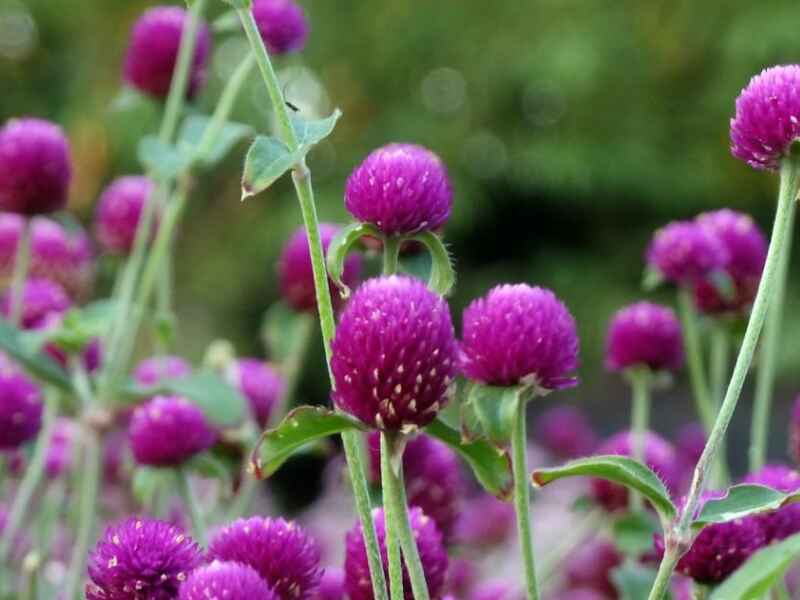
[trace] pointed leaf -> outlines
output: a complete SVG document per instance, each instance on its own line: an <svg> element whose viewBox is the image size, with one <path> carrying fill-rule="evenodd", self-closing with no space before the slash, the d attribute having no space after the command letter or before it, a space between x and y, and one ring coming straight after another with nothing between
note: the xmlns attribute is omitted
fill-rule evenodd
<svg viewBox="0 0 800 600"><path fill-rule="evenodd" d="M239 392L218 375L210 371L201 370L183 378L163 380L159 386L164 392L185 396L199 406L209 420L218 425L224 427L236 426L243 421L247 413L247 402Z"/></svg>
<svg viewBox="0 0 800 600"><path fill-rule="evenodd" d="M676 509L669 497L668 491L657 475L646 466L628 457L612 455L600 455L571 461L563 466L537 470L532 474L533 484L540 487L562 478L580 476L587 476L605 479L624 486L640 493L651 502L661 518L662 524L670 521L676 516Z"/></svg>
<svg viewBox="0 0 800 600"><path fill-rule="evenodd" d="M446 444L464 459L472 470L478 480L487 491L501 499L509 500L513 485L510 457L507 452L486 440L478 440L464 441L457 430L450 427L437 418L424 429L426 433Z"/></svg>
<svg viewBox="0 0 800 600"><path fill-rule="evenodd" d="M430 289L440 295L445 296L449 294L455 283L456 278L451 257L439 235L429 231L426 231L413 236L413 239L425 245L429 252L432 260L429 284Z"/></svg>
<svg viewBox="0 0 800 600"><path fill-rule="evenodd" d="M327 252L327 264L329 277L339 288L343 298L349 297L350 290L342 280L345 262L349 253L354 245L358 243L361 238L367 236L381 238L382 234L373 225L364 223L351 223L340 230L330 243Z"/></svg>
<svg viewBox="0 0 800 600"><path fill-rule="evenodd" d="M726 522L745 517L752 514L775 510L787 504L800 501L800 493L783 493L768 487L759 485L744 484L731 487L725 497L706 502L699 514L692 524L693 529L697 531L710 524Z"/></svg>
<svg viewBox="0 0 800 600"><path fill-rule="evenodd" d="M141 139L138 149L138 157L145 170L150 173L157 179L163 181L175 179L189 164L189 158L174 146L162 142L157 136L149 135Z"/></svg>
<svg viewBox="0 0 800 600"><path fill-rule="evenodd" d="M253 134L253 129L248 125L230 121L226 123L215 133L212 148L203 156L196 156L197 148L208 128L212 123L212 119L204 115L191 115L183 121L178 137L178 149L180 153L186 156L191 160L195 158L202 164L206 166L211 166L222 160L239 141Z"/></svg>
<svg viewBox="0 0 800 600"><path fill-rule="evenodd" d="M290 412L278 426L264 432L254 450L252 457L252 465L255 476L261 479L268 477L277 471L286 460L309 444L326 437L348 431L367 431L368 429L363 423L347 415L321 407L303 406Z"/></svg>
<svg viewBox="0 0 800 600"><path fill-rule="evenodd" d="M292 123L301 146L306 148L304 155L315 145L331 135L335 127L337 122L343 113L337 108L329 117L317 120L306 120L299 118L293 118Z"/></svg>
<svg viewBox="0 0 800 600"><path fill-rule="evenodd" d="M510 438L518 403L522 400L523 389L521 386L503 387L489 386L471 382L466 389L466 397L462 404L463 423L466 431L466 438L478 438L485 437L498 444L506 444Z"/></svg>
<svg viewBox="0 0 800 600"><path fill-rule="evenodd" d="M72 385L66 373L53 359L39 351L36 344L31 344L26 342L21 332L4 320L0 320L0 348L16 361L32 375L57 387L64 391L72 391Z"/></svg>

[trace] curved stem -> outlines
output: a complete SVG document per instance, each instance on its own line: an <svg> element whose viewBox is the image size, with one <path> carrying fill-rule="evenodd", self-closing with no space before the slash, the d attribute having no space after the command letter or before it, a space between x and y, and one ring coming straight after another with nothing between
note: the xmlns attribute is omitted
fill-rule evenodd
<svg viewBox="0 0 800 600"><path fill-rule="evenodd" d="M713 324L711 332L710 365L710 370L711 388L715 406L717 410L722 401L725 391L725 384L729 375L730 363L731 337L724 323L716 321Z"/></svg>
<svg viewBox="0 0 800 600"><path fill-rule="evenodd" d="M698 329L697 318L690 289L683 285L678 292L678 302L683 331L684 341L692 390L698 414L707 434L712 430L716 414L703 361L701 343Z"/></svg>
<svg viewBox="0 0 800 600"><path fill-rule="evenodd" d="M511 443L512 447L512 463L514 483L514 502L517 518L518 537L520 542L525 573L527 594L527 600L538 600L539 596L535 565L530 518L530 493L528 479L527 457L526 408L526 403L519 399L515 417Z"/></svg>
<svg viewBox="0 0 800 600"><path fill-rule="evenodd" d="M767 451L767 441L771 408L781 340L783 315L791 254L791 236L789 236L778 269L772 301L768 310L760 354L760 360L757 373L749 452L749 465L750 473L759 470L765 463ZM796 203L792 202L789 209L789 227L791 232L795 221Z"/></svg>
<svg viewBox="0 0 800 600"><path fill-rule="evenodd" d="M24 291L30 263L32 228L29 219L23 217L23 223L18 242L16 251L11 283L11 295L10 320L13 325L18 328L21 326L24 301Z"/></svg>
<svg viewBox="0 0 800 600"><path fill-rule="evenodd" d="M385 543L387 554L390 594L391 600L402 600L404 596L402 564L398 534L400 525L398 520L403 517L397 512L398 504L397 499L399 491L398 487L399 483L397 478L392 470L392 448L386 432L380 432L380 457L385 526Z"/></svg>
<svg viewBox="0 0 800 600"><path fill-rule="evenodd" d="M650 410L650 373L644 369L638 369L630 372L629 377L633 393L632 412L633 459L645 464L645 455L646 437L649 426ZM639 512L643 507L643 500L641 495L637 493L631 493L631 512Z"/></svg>
<svg viewBox="0 0 800 600"><path fill-rule="evenodd" d="M399 252L401 243L401 238L394 236L386 236L383 240L383 275L391 275L396 273L398 269Z"/></svg>
<svg viewBox="0 0 800 600"><path fill-rule="evenodd" d="M207 529L205 520L202 511L192 490L188 470L183 467L179 467L176 471L178 482L179 493L186 509L189 513L195 540L203 547L207 546Z"/></svg>
<svg viewBox="0 0 800 600"><path fill-rule="evenodd" d="M648 600L662 600L669 588L672 575L679 559L679 553L676 547L668 547L666 550L658 569L655 581L648 596Z"/></svg>

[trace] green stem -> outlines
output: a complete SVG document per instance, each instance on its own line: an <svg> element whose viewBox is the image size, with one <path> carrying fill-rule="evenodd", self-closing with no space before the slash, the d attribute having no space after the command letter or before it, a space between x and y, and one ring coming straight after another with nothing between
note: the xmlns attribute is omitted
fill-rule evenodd
<svg viewBox="0 0 800 600"><path fill-rule="evenodd" d="M696 314L690 288L683 286L678 290L678 301L683 333L685 349L693 394L698 414L707 434L712 430L716 414L707 378L702 355L702 350Z"/></svg>
<svg viewBox="0 0 800 600"><path fill-rule="evenodd" d="M392 460L393 446L386 432L380 432L380 457L385 526L385 542L387 553L390 593L391 600L400 600L404 598L402 564L399 541L399 521L402 517L398 511L399 481L392 468ZM398 467L402 470L402 464Z"/></svg>
<svg viewBox="0 0 800 600"><path fill-rule="evenodd" d="M672 546L667 548L659 566L655 580L648 597L648 600L662 600L669 588L672 575L680 557L680 554L676 547Z"/></svg>
<svg viewBox="0 0 800 600"><path fill-rule="evenodd" d="M694 582L693 587L693 600L706 600L709 595L709 590L708 586Z"/></svg>
<svg viewBox="0 0 800 600"><path fill-rule="evenodd" d="M527 600L538 600L539 594L536 574L530 517L530 492L528 478L527 458L526 405L525 401L519 400L515 416L511 442L512 448L512 463L514 483L514 502L517 518L518 537L520 542L525 573L527 596Z"/></svg>
<svg viewBox="0 0 800 600"><path fill-rule="evenodd" d="M632 425L631 429L633 438L633 458L642 463L646 463L645 456L646 437L649 426L651 400L650 395L650 372L644 369L638 369L630 372L629 377L632 388ZM643 497L637 493L631 493L631 512L639 512L643 507Z"/></svg>
<svg viewBox="0 0 800 600"><path fill-rule="evenodd" d="M196 497L192 491L188 470L183 467L176 469L179 492L183 502L190 515L194 536L197 542L204 548L207 544L207 529L205 519Z"/></svg>
<svg viewBox="0 0 800 600"><path fill-rule="evenodd" d="M778 361L780 352L785 299L791 255L791 234L786 241L786 247L778 267L773 296L767 314L757 374L749 453L749 471L754 472L760 469L765 463L767 451L767 442L772 401ZM789 209L789 229L793 230L796 212L796 203L792 202Z"/></svg>
<svg viewBox="0 0 800 600"><path fill-rule="evenodd" d="M711 342L710 355L710 373L712 393L714 400L716 410L722 402L725 391L725 384L729 375L730 363L731 337L724 323L718 320L713 323L710 341Z"/></svg>
<svg viewBox="0 0 800 600"><path fill-rule="evenodd" d="M430 600L428 588L420 556L416 538L409 519L408 510L408 504L403 476L402 464L400 464L397 473L397 504L396 510L399 515L398 523L399 527L398 532L403 558L408 572L412 590L415 600Z"/></svg>
<svg viewBox="0 0 800 600"><path fill-rule="evenodd" d="M17 328L21 327L24 304L24 292L30 264L32 228L29 219L23 217L23 223L17 247L14 266L11 283L11 294L10 321Z"/></svg>
<svg viewBox="0 0 800 600"><path fill-rule="evenodd" d="M398 269L399 252L401 243L401 238L394 236L386 236L383 240L383 275L391 275L396 273Z"/></svg>

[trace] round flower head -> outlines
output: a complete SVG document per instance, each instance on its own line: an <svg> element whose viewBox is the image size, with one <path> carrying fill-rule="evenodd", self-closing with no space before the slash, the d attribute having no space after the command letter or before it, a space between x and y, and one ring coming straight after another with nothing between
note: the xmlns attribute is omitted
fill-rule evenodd
<svg viewBox="0 0 800 600"><path fill-rule="evenodd" d="M125 81L143 93L162 99L167 98L174 70L176 64L183 30L189 23L189 15L184 9L172 6L161 6L147 10L139 19L133 27L125 59L123 76ZM191 98L204 85L211 42L211 36L208 26L201 22L198 32L190 74L188 94Z"/></svg>
<svg viewBox="0 0 800 600"><path fill-rule="evenodd" d="M50 122L33 118L11 119L0 131L0 210L27 215L43 214L61 210L67 205L68 190L72 175L72 167L69 144L61 128Z"/></svg>
<svg viewBox="0 0 800 600"><path fill-rule="evenodd" d="M720 239L707 228L699 225L695 222L673 222L656 232L648 249L646 258L649 265L661 274L664 279L678 285L689 285L724 268L728 261L728 254Z"/></svg>
<svg viewBox="0 0 800 600"><path fill-rule="evenodd" d="M255 0L251 9L259 31L269 51L274 54L282 54L302 50L306 42L309 31L309 25L302 7L292 0Z"/></svg>
<svg viewBox="0 0 800 600"><path fill-rule="evenodd" d="M417 506L436 523L439 530L446 539L450 536L459 513L460 502L465 486L458 457L448 446L429 436L421 434L408 442L403 453L403 468L409 506ZM374 432L369 435L370 464L373 481L380 482L380 433Z"/></svg>
<svg viewBox="0 0 800 600"><path fill-rule="evenodd" d="M127 255L133 247L139 222L145 205L149 202L154 186L153 182L148 178L139 176L127 176L116 179L105 189L98 202L95 213L95 232L98 240L104 250L112 254ZM156 222L152 227L151 237L155 232Z"/></svg>
<svg viewBox="0 0 800 600"><path fill-rule="evenodd" d="M773 511L755 516L761 523L767 538L767 543L782 540L800 531L800 504L790 504ZM743 483L762 485L772 488L784 493L794 493L800 490L800 473L784 465L767 465L755 473L749 474L743 479Z"/></svg>
<svg viewBox="0 0 800 600"><path fill-rule="evenodd" d="M410 430L427 425L450 398L456 367L457 346L448 306L443 299L429 290L421 281L403 276L390 276L369 280L358 289L342 314L332 345L331 367L336 383L334 401L339 407L372 426L389 431Z"/></svg>
<svg viewBox="0 0 800 600"><path fill-rule="evenodd" d="M595 433L583 412L576 408L568 406L556 406L543 413L538 419L536 440L556 456L562 458L576 458L589 455L597 445L597 437Z"/></svg>
<svg viewBox="0 0 800 600"><path fill-rule="evenodd" d="M181 586L177 600L277 600L277 596L272 591L267 584L253 568L240 563L214 561L207 565L202 566L193 571Z"/></svg>
<svg viewBox="0 0 800 600"><path fill-rule="evenodd" d="M179 379L190 375L192 371L191 365L184 359L178 356L164 356L162 357L151 357L140 362L135 369L133 375L135 382L144 387L150 387L158 385L159 381L169 379Z"/></svg>
<svg viewBox="0 0 800 600"><path fill-rule="evenodd" d="M670 443L655 433L647 431L645 442L645 463L660 477L669 491L674 491L678 483L677 479L679 474L676 452ZM627 507L628 501L628 490L622 486L603 479L591 479L591 494L595 501L609 511L614 511ZM606 455L633 456L633 437L630 431L624 431L613 436L600 445L596 452L599 455Z"/></svg>
<svg viewBox="0 0 800 600"><path fill-rule="evenodd" d="M428 518L417 506L409 510L409 517L431 599L436 600L442 596L448 567L448 556L442 541L441 535L432 519ZM359 522L346 536L345 587L350 600L370 600L374 598L362 528ZM373 519L381 554L386 579L388 582L388 565L385 541L385 519L383 509L373 510ZM405 600L413 600L413 594L407 569L403 563L403 587Z"/></svg>
<svg viewBox="0 0 800 600"><path fill-rule="evenodd" d="M577 380L572 374L578 366L578 338L574 319L566 307L550 290L521 284L496 286L484 297L474 301L465 309L463 317L462 367L469 379L492 385L509 386L521 383L532 383L546 390L575 386Z"/></svg>
<svg viewBox="0 0 800 600"><path fill-rule="evenodd" d="M129 425L129 439L134 456L138 464L153 466L174 466L179 465L193 456L210 448L216 442L216 435L200 409L185 398L178 396L157 396L138 407L134 412Z"/></svg>
<svg viewBox="0 0 800 600"><path fill-rule="evenodd" d="M38 329L48 324L48 319L55 315L60 315L70 308L71 302L63 288L55 282L44 279L31 279L26 281L23 292L22 325L24 329ZM11 291L7 290L0 301L0 310L4 316L8 318L11 312Z"/></svg>
<svg viewBox="0 0 800 600"><path fill-rule="evenodd" d="M453 193L447 170L438 156L424 147L410 144L390 144L374 151L355 169L348 179L345 192L345 207L357 220L373 224L386 235L408 234L426 230L435 230L443 226L449 217L452 205Z"/></svg>
<svg viewBox="0 0 800 600"><path fill-rule="evenodd" d="M326 567L320 581L317 597L320 600L343 600L345 597L345 575L342 569L335 567Z"/></svg>
<svg viewBox="0 0 800 600"><path fill-rule="evenodd" d="M25 375L13 369L4 368L0 372L0 449L14 449L33 438L39 432L43 408L43 401L40 389Z"/></svg>
<svg viewBox="0 0 800 600"><path fill-rule="evenodd" d="M477 546L487 546L498 545L506 541L513 532L515 527L516 519L513 505L502 501L487 493L480 493L477 497L470 499L461 512L455 526L453 538L459 543Z"/></svg>
<svg viewBox="0 0 800 600"><path fill-rule="evenodd" d="M684 357L681 325L671 308L644 301L624 307L613 316L608 331L606 347L606 368L615 372L634 367L646 367L654 371L676 371L682 367Z"/></svg>
<svg viewBox="0 0 800 600"><path fill-rule="evenodd" d="M257 571L281 600L305 600L314 596L319 586L321 571L319 567L320 551L316 542L296 523L278 518L252 517L248 519L239 519L221 530L210 542L208 555L211 560L233 561L248 565Z"/></svg>
<svg viewBox="0 0 800 600"><path fill-rule="evenodd" d="M231 363L226 370L226 379L233 385L246 397L250 405L251 411L258 425L263 428L267 426L272 410L280 403L285 387L284 379L275 369L261 360L250 358L242 358Z"/></svg>
<svg viewBox="0 0 800 600"><path fill-rule="evenodd" d="M778 170L782 159L789 154L790 148L795 139L800 137L800 96L797 91L800 86L800 65L773 66L764 70L752 79L736 100L736 113L730 124L731 153L756 169Z"/></svg>
<svg viewBox="0 0 800 600"><path fill-rule="evenodd" d="M623 558L616 549L613 543L606 540L597 538L586 542L576 548L566 561L566 578L571 587L582 587L594 589L610 596L616 596L616 590L611 580L611 572L622 563Z"/></svg>
<svg viewBox="0 0 800 600"><path fill-rule="evenodd" d="M203 562L201 551L197 544L180 529L168 523L156 520L131 518L106 529L105 533L89 556L88 569L90 580L86 587L86 600L172 600L177 598L178 590L191 572Z"/></svg>
<svg viewBox="0 0 800 600"><path fill-rule="evenodd" d="M304 228L300 227L296 230L283 249L278 266L280 290L284 299L293 309L303 312L316 310L316 299L312 264L307 234ZM359 279L361 268L361 258L356 254L350 254L345 261L341 280L349 287L355 287ZM327 223L320 223L320 232L323 250L326 255L330 243L340 230L339 226ZM341 305L341 296L338 289L330 279L329 284L334 305Z"/></svg>

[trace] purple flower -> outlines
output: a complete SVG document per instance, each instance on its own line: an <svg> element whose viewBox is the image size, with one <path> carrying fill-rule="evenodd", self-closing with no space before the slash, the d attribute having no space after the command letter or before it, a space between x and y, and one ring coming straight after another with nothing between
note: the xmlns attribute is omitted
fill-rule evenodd
<svg viewBox="0 0 800 600"><path fill-rule="evenodd" d="M443 226L449 217L452 205L453 193L447 170L438 156L424 147L410 144L390 144L372 152L353 172L348 179L345 192L345 207L359 221L373 224L386 235L409 234L425 230L436 230Z"/></svg>
<svg viewBox="0 0 800 600"><path fill-rule="evenodd" d="M38 386L25 375L11 368L3 367L0 371L0 449L15 449L36 436L40 428L43 409L43 401L41 391Z"/></svg>
<svg viewBox="0 0 800 600"><path fill-rule="evenodd" d="M313 274L308 238L304 228L300 227L294 233L284 248L278 265L280 289L284 300L295 310L303 312L316 311L316 298ZM349 287L355 287L359 279L361 268L361 257L353 253L346 259L341 280ZM320 223L320 232L323 249L325 254L331 242L341 228L337 225L326 223ZM335 306L341 305L341 297L334 283L329 278L329 284L333 301Z"/></svg>
<svg viewBox="0 0 800 600"><path fill-rule="evenodd" d="M800 504L790 504L774 511L758 515L754 517L760 521L764 530L768 543L782 540L800 531ZM763 485L777 490L783 493L792 493L800 491L800 473L784 465L767 465L755 473L749 474L743 479L743 483Z"/></svg>
<svg viewBox="0 0 800 600"><path fill-rule="evenodd" d="M613 316L608 331L606 349L606 367L613 372L625 370L629 368L645 366L654 371L677 371L682 367L684 358L682 333L680 323L672 310L667 307L644 301L622 308Z"/></svg>
<svg viewBox="0 0 800 600"><path fill-rule="evenodd" d="M251 411L258 425L263 428L267 426L273 409L280 404L285 388L285 381L280 373L262 360L251 358L242 358L231 363L226 370L226 379L246 397L250 405Z"/></svg>
<svg viewBox="0 0 800 600"><path fill-rule="evenodd" d="M547 390L558 389L575 385L577 380L572 374L578 366L579 343L574 319L566 307L550 290L521 284L496 286L484 297L473 301L463 313L462 368L469 379L492 385L509 386L529 382Z"/></svg>
<svg viewBox="0 0 800 600"><path fill-rule="evenodd" d="M178 356L162 356L158 357L151 357L140 362L135 369L133 376L136 383L144 387L152 387L158 385L161 380L183 378L191 374L192 368L190 364L184 359Z"/></svg>
<svg viewBox="0 0 800 600"><path fill-rule="evenodd" d="M182 583L186 580L190 572L202 563L202 556L198 545L180 529L162 521L142 519L134 517L108 528L89 556L89 575L91 582L86 585L86 600L174 600Z"/></svg>
<svg viewBox="0 0 800 600"><path fill-rule="evenodd" d="M71 307L71 301L63 288L55 282L44 279L30 279L25 282L22 300L23 304L22 313L22 325L24 329L38 329L48 325L48 319L55 315L61 315ZM0 300L0 312L8 318L11 312L11 292L9 288Z"/></svg>
<svg viewBox="0 0 800 600"><path fill-rule="evenodd" d="M678 484L679 471L676 453L672 445L657 434L652 432L647 432L645 443L645 464L657 474L670 492L674 492ZM628 507L628 490L622 486L603 479L591 479L591 495L595 501L609 511L614 511ZM633 456L633 435L628 431L623 431L606 440L595 452L599 455L606 455Z"/></svg>
<svg viewBox="0 0 800 600"><path fill-rule="evenodd" d="M254 0L252 8L252 12L262 38L269 51L274 54L282 54L302 50L306 42L309 31L309 25L302 7L292 0Z"/></svg>
<svg viewBox="0 0 800 600"><path fill-rule="evenodd" d="M611 572L622 563L623 559L612 543L603 539L597 538L588 541L577 547L567 560L565 567L567 580L571 587L582 588L590 588L611 596L616 596L616 590L611 580Z"/></svg>
<svg viewBox="0 0 800 600"><path fill-rule="evenodd" d="M189 25L189 15L184 9L172 6L161 6L147 10L139 19L133 27L125 59L123 76L125 81L143 93L162 99L168 95L178 55L183 29ZM193 62L190 73L188 92L190 97L195 95L205 83L207 66L211 42L211 36L208 26L201 22L198 32Z"/></svg>
<svg viewBox="0 0 800 600"><path fill-rule="evenodd" d="M448 446L429 436L422 434L408 441L403 456L404 477L409 506L418 506L434 521L445 539L449 538L459 514L460 503L465 487L465 483L461 470L461 465L458 457ZM372 432L368 439L371 473L374 481L380 482L380 433Z"/></svg>
<svg viewBox="0 0 800 600"><path fill-rule="evenodd" d="M516 523L516 518L513 505L502 501L487 493L480 494L466 502L456 524L453 537L458 543L479 546L488 546L497 545L505 542L514 531Z"/></svg>
<svg viewBox="0 0 800 600"><path fill-rule="evenodd" d="M342 569L335 567L327 567L324 572L321 578L317 595L317 600L343 600L345 597L345 575Z"/></svg>
<svg viewBox="0 0 800 600"><path fill-rule="evenodd" d="M707 277L716 271L722 270L729 261L728 252L718 236L711 231L695 222L672 222L656 232L648 249L646 258L649 265L660 273L667 281L679 285L688 285Z"/></svg>
<svg viewBox="0 0 800 600"><path fill-rule="evenodd" d="M506 580L490 580L476 586L474 590L469 595L469 600L525 600L526 596L521 591L513 586Z"/></svg>
<svg viewBox="0 0 800 600"><path fill-rule="evenodd" d="M60 127L47 121L33 118L10 119L0 131L0 210L27 215L50 213L63 209L67 205L69 185L72 177L72 166L69 143Z"/></svg>
<svg viewBox="0 0 800 600"><path fill-rule="evenodd" d="M786 65L772 67L764 70L758 75L754 76L736 100L736 113L730 124L731 151L734 156L744 161L755 169L777 170L783 157L788 155L791 145L800 135L800 95L796 92L800 86L800 65Z"/></svg>
<svg viewBox="0 0 800 600"><path fill-rule="evenodd" d="M79 425L71 419L60 417L56 421L48 446L45 461L45 474L51 478L57 478L71 469L75 455L75 445L80 433Z"/></svg>
<svg viewBox="0 0 800 600"><path fill-rule="evenodd" d="M193 456L210 448L216 442L216 435L200 409L185 398L178 396L157 396L136 408L131 419L128 432L133 454L138 464L153 466L177 466Z"/></svg>
<svg viewBox="0 0 800 600"><path fill-rule="evenodd" d="M138 176L128 176L118 178L107 187L99 199L95 213L95 234L103 249L112 254L127 255L133 248L137 230L144 207L150 200L154 187L153 183L149 178ZM158 223L154 220L151 233L151 239L155 232Z"/></svg>
<svg viewBox="0 0 800 600"><path fill-rule="evenodd" d="M248 565L257 571L281 600L305 600L313 597L317 591L321 575L319 566L320 551L316 542L296 523L278 518L253 517L248 519L240 519L223 528L212 540L209 546L209 558L224 561L233 561Z"/></svg>
<svg viewBox="0 0 800 600"><path fill-rule="evenodd" d="M544 412L539 418L537 425L537 433L536 440L554 455L560 458L576 458L589 455L597 445L597 437L588 420L585 413L574 407L568 406L556 406Z"/></svg>
<svg viewBox="0 0 800 600"><path fill-rule="evenodd" d="M179 600L278 600L276 596L267 584L254 569L241 563L215 561L194 570L180 587Z"/></svg>
<svg viewBox="0 0 800 600"><path fill-rule="evenodd" d="M442 596L448 565L448 556L442 541L441 535L432 519L426 517L419 507L409 509L409 517L416 542L431 600L437 600ZM367 557L361 526L359 522L346 536L345 585L350 600L373 600L374 596L371 582ZM373 511L373 519L381 553L385 576L388 582L388 565L385 541L385 521L383 509L378 508ZM403 587L405 600L413 600L413 594L407 570L403 563Z"/></svg>
<svg viewBox="0 0 800 600"><path fill-rule="evenodd" d="M456 371L457 346L448 306L443 299L429 290L421 281L403 276L388 276L369 280L358 289L343 312L332 345L331 368L337 385L333 397L336 405L370 425L388 431L413 429L427 425L449 400Z"/></svg>

